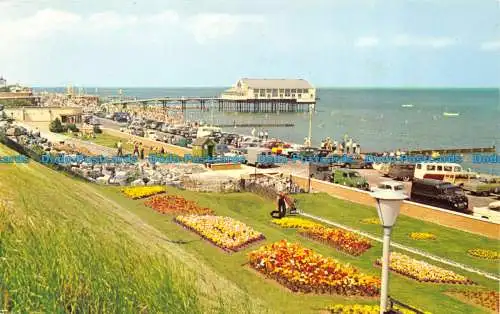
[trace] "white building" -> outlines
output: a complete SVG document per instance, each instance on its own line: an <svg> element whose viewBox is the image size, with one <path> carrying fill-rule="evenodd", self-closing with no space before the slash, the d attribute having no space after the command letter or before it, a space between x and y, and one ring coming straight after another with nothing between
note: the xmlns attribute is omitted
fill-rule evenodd
<svg viewBox="0 0 500 314"><path fill-rule="evenodd" d="M256 79L242 78L231 88L225 91L221 96L222 99L229 100L282 100L287 102L308 103L316 103L316 90L308 81L301 79Z"/></svg>

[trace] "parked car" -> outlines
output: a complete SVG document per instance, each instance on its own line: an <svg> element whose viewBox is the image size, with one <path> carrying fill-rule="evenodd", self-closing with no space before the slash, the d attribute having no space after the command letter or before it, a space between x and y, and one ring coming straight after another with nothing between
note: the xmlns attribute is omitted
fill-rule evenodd
<svg viewBox="0 0 500 314"><path fill-rule="evenodd" d="M159 137L158 136L156 132L157 131L152 130L148 130L146 133L146 137L153 140L158 140Z"/></svg>
<svg viewBox="0 0 500 314"><path fill-rule="evenodd" d="M329 181L332 173L329 165L328 164L320 163L315 163L312 162L308 163L308 168L309 166L308 172L311 177L316 179L325 181Z"/></svg>
<svg viewBox="0 0 500 314"><path fill-rule="evenodd" d="M345 157L347 158L341 158L344 156L338 156L340 161L340 162L336 164L342 167L340 168L361 169L368 169L373 168L372 164L374 164L370 161L365 161L365 159L360 155L349 155Z"/></svg>
<svg viewBox="0 0 500 314"><path fill-rule="evenodd" d="M218 155L223 155L231 151L230 150L228 146L229 145L223 144L216 144L215 147L215 154Z"/></svg>
<svg viewBox="0 0 500 314"><path fill-rule="evenodd" d="M415 178L412 184L411 195L411 199L412 201L438 207L459 211L466 212L468 211L468 199L463 190L459 187L450 183L432 179L419 179Z"/></svg>
<svg viewBox="0 0 500 314"><path fill-rule="evenodd" d="M406 196L408 195L405 191L405 187L403 183L395 181L383 181L375 187L371 189L372 193L380 190L389 190L401 193Z"/></svg>
<svg viewBox="0 0 500 314"><path fill-rule="evenodd" d="M141 129L137 128L133 128L132 130L131 128L130 134L137 136L143 137L145 136L145 132Z"/></svg>
<svg viewBox="0 0 500 314"><path fill-rule="evenodd" d="M247 164L252 165L256 167L270 167L274 165L274 162L272 161L273 157L271 149L256 147L250 147L248 148L247 149L247 154L245 155L247 162Z"/></svg>
<svg viewBox="0 0 500 314"><path fill-rule="evenodd" d="M470 191L473 195L489 196L490 193L494 193L496 194L500 193L500 177L496 176L489 176L483 175L485 176L478 177L477 179L473 179L469 181L464 182L462 188L467 191Z"/></svg>
<svg viewBox="0 0 500 314"><path fill-rule="evenodd" d="M164 133L167 133L169 129L169 125L165 123L165 125L164 123L161 127L161 130L160 131Z"/></svg>
<svg viewBox="0 0 500 314"><path fill-rule="evenodd" d="M496 202L491 203L486 207L474 207L473 210L473 216L489 220L496 223L500 223L500 201L496 201Z"/></svg>
<svg viewBox="0 0 500 314"><path fill-rule="evenodd" d="M376 167L378 171L382 176L387 177L388 177L389 172L392 164L388 163L380 163L382 164L374 165L372 166L375 167Z"/></svg>
<svg viewBox="0 0 500 314"><path fill-rule="evenodd" d="M352 187L364 190L369 190L369 185L366 179L361 176L357 171L345 168L338 168L333 170L332 174L331 181L336 184L340 184L345 186Z"/></svg>
<svg viewBox="0 0 500 314"><path fill-rule="evenodd" d="M388 171L387 176L393 179L405 181L407 182L413 180L414 176L415 166L414 164L391 164Z"/></svg>
<svg viewBox="0 0 500 314"><path fill-rule="evenodd" d="M247 151L246 149L233 149L229 152L224 154L225 157L240 158L242 159L242 163L245 164L247 163L246 157Z"/></svg>

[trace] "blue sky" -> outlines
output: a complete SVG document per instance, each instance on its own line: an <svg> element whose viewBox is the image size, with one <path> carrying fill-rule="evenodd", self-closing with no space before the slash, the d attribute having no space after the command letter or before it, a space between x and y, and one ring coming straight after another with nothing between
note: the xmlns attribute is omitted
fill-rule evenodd
<svg viewBox="0 0 500 314"><path fill-rule="evenodd" d="M70 83L76 86L229 86L241 77L286 78L305 78L315 86L386 87L496 87L500 86L500 0L251 0L187 0L181 1L157 0L0 0L0 25L3 37L0 41L0 73L12 83L18 82L36 86L63 86Z"/></svg>

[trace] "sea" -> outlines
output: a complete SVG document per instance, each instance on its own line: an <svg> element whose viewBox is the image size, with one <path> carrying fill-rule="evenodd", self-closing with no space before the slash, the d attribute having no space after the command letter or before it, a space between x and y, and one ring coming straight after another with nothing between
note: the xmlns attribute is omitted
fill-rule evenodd
<svg viewBox="0 0 500 314"><path fill-rule="evenodd" d="M313 144L318 145L326 136L341 142L345 135L361 145L361 150L365 152L377 152L401 150L483 147L500 146L500 88L449 88L445 89L431 88L406 89L396 88L317 88L318 99L312 119L312 134ZM266 127L270 137L302 144L309 131L309 113L287 113L283 112L262 114L246 113L220 113L215 106L206 113L198 110L188 110L185 118L189 120L203 120L208 123L227 124L252 122L283 123L293 123L295 127ZM87 94L95 94L102 97L119 95L120 89L123 96L142 98L194 96L210 97L220 95L227 87L212 88L102 88L88 87L80 91ZM500 155L495 162L485 163L472 162L472 155L464 155L463 166L475 171L500 174ZM231 127L223 130L237 133L250 134L251 128L238 128ZM34 91L65 92L65 87L58 88L36 88ZM451 117L443 113L452 113Z"/></svg>

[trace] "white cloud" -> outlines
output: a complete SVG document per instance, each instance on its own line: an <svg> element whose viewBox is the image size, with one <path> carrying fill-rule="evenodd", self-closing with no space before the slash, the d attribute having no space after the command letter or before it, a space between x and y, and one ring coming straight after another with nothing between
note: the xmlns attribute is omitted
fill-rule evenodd
<svg viewBox="0 0 500 314"><path fill-rule="evenodd" d="M133 34L141 39L148 38L165 38L165 32L172 29L171 26L186 30L200 43L215 40L232 35L241 29L242 25L261 23L265 20L259 15L237 15L210 13L181 17L176 11L168 10L150 15L121 14L113 11L98 12L87 16L79 15L71 12L48 9L38 11L33 15L20 18L10 18L0 19L0 28L8 30L7 35L3 35L4 40L0 41L0 48L16 49L18 47L33 47L37 45L34 41L52 36L56 36L62 32L70 33L74 36L89 35L93 38L100 38L118 31L129 30L128 34Z"/></svg>
<svg viewBox="0 0 500 314"><path fill-rule="evenodd" d="M176 24L180 22L180 18L179 14L175 11L163 11L163 12L149 16L145 18L144 19L145 22L155 24Z"/></svg>
<svg viewBox="0 0 500 314"><path fill-rule="evenodd" d="M355 46L360 47L370 47L377 46L379 43L379 39L376 37L361 37L360 39L359 37L355 43Z"/></svg>
<svg viewBox="0 0 500 314"><path fill-rule="evenodd" d="M101 12L93 14L88 17L85 22L89 23L89 26L94 29L109 29L111 30L120 29L124 27L132 26L138 24L139 20L137 16L131 15L120 15L111 11L106 12Z"/></svg>
<svg viewBox="0 0 500 314"><path fill-rule="evenodd" d="M0 28L9 30L3 34L13 39L16 38L24 40L29 39L40 39L48 36L54 33L67 30L78 24L81 20L81 17L75 14L68 12L49 9L46 9L39 11L32 16L18 19L16 20L6 20L0 21ZM4 41L9 42L9 39Z"/></svg>
<svg viewBox="0 0 500 314"><path fill-rule="evenodd" d="M393 44L397 46L415 46L435 48L442 48L453 45L457 44L457 39L449 37L412 37L408 35L398 35L393 40Z"/></svg>
<svg viewBox="0 0 500 314"><path fill-rule="evenodd" d="M220 14L208 13L206 14L199 14L193 17L188 20L187 28L193 33L198 43L204 43L211 40L232 35L244 24L257 24L265 22L262 16L256 15L238 15Z"/></svg>
<svg viewBox="0 0 500 314"><path fill-rule="evenodd" d="M480 47L483 50L489 51L500 50L500 40L496 41L493 41L483 42Z"/></svg>

